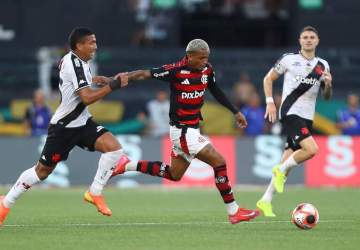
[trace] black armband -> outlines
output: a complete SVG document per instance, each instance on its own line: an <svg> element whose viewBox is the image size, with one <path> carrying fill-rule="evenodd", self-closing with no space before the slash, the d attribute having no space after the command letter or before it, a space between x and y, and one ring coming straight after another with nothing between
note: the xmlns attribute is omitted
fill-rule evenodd
<svg viewBox="0 0 360 250"><path fill-rule="evenodd" d="M108 84L112 91L117 90L115 89L121 88L121 78L117 78L119 79L113 79L108 83L110 84Z"/></svg>

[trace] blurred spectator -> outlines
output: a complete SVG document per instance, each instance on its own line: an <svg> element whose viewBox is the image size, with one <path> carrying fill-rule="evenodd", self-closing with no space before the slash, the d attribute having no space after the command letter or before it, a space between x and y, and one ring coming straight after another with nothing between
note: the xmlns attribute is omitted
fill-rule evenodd
<svg viewBox="0 0 360 250"><path fill-rule="evenodd" d="M241 109L241 111L247 119L248 125L244 131L246 136L247 135L251 135L251 136L263 134L264 132L264 128L265 122L264 117L265 111L263 107L262 108L260 98L258 94L259 93L253 92L250 97L247 104Z"/></svg>
<svg viewBox="0 0 360 250"><path fill-rule="evenodd" d="M347 99L348 103L348 107L342 109L338 111L338 121L337 126L341 129L343 134L348 135L359 135L360 133L360 114L359 103L359 99L358 95L354 94L349 94Z"/></svg>
<svg viewBox="0 0 360 250"><path fill-rule="evenodd" d="M249 75L243 71L240 75L239 79L234 85L233 89L234 97L233 96L235 105L239 108L241 108L246 104L249 102L249 98L251 97L253 93L257 93L255 87L251 81Z"/></svg>
<svg viewBox="0 0 360 250"><path fill-rule="evenodd" d="M168 134L169 132L169 110L170 104L168 99L168 95L166 91L159 91L156 95L156 99L152 100L147 104L147 108L149 117L149 134L156 137Z"/></svg>
<svg viewBox="0 0 360 250"><path fill-rule="evenodd" d="M45 96L42 90L39 89L34 92L33 97L33 102L32 104L26 111L24 122L29 135L34 136L46 135L47 133L48 124L49 124L51 117L51 113L50 109L46 106L45 101Z"/></svg>

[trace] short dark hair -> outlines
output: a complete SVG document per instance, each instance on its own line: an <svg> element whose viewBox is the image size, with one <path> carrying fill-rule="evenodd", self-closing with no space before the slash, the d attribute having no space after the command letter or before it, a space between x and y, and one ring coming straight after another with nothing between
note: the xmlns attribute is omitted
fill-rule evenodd
<svg viewBox="0 0 360 250"><path fill-rule="evenodd" d="M71 32L68 39L69 47L70 45L71 50L75 50L76 48L76 44L83 41L82 40L82 39L87 36L95 34L94 33L94 32L88 28L82 27L75 27Z"/></svg>
<svg viewBox="0 0 360 250"><path fill-rule="evenodd" d="M316 33L318 37L320 37L318 32L316 28L312 26L305 26L300 32L300 37L302 33L306 31L311 31L315 33L315 35Z"/></svg>

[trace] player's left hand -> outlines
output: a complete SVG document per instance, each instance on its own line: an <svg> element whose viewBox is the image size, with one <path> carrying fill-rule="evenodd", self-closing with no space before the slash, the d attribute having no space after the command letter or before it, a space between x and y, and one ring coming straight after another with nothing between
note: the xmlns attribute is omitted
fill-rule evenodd
<svg viewBox="0 0 360 250"><path fill-rule="evenodd" d="M322 76L325 84L325 86L330 87L332 86L332 76L330 72L326 71L324 71Z"/></svg>
<svg viewBox="0 0 360 250"><path fill-rule="evenodd" d="M121 81L121 87L124 87L128 85L128 72L121 72L117 74L116 74L114 78L115 79L119 79L120 77Z"/></svg>
<svg viewBox="0 0 360 250"><path fill-rule="evenodd" d="M235 114L235 119L237 123L237 124L240 128L244 128L247 127L248 124L247 123L245 116L240 112L239 112Z"/></svg>

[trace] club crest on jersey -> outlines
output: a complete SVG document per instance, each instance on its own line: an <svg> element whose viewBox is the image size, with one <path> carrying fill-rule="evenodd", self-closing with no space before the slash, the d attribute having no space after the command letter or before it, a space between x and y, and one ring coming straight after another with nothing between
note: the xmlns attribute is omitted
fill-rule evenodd
<svg viewBox="0 0 360 250"><path fill-rule="evenodd" d="M208 75L203 74L201 78L201 82L204 84L207 84L208 82Z"/></svg>

